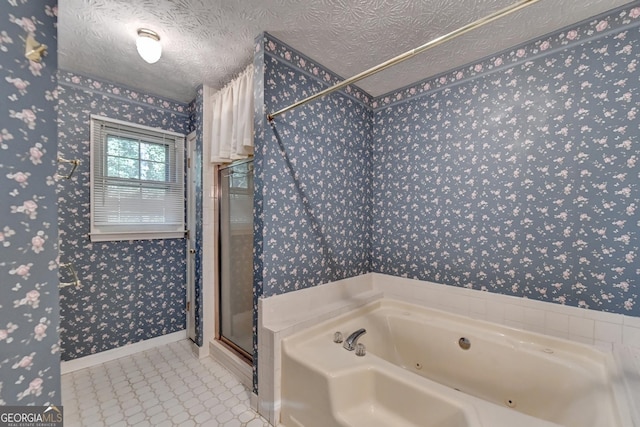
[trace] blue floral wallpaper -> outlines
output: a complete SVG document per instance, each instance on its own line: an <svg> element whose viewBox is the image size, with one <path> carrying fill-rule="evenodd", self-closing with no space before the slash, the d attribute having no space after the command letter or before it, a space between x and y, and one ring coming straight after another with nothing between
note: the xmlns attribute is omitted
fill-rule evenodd
<svg viewBox="0 0 640 427"><path fill-rule="evenodd" d="M267 34L261 34L255 39L254 66L254 167L253 234L253 327L253 392L258 394L258 300L263 294L263 201L264 192L263 179L264 174L263 161L267 153L267 146L263 143L265 132L266 117L264 109L264 71L265 67L264 40Z"/></svg>
<svg viewBox="0 0 640 427"><path fill-rule="evenodd" d="M203 346L202 321L203 315L202 292L203 278L202 280L203 262L203 173L202 169L203 165L203 128L204 120L203 111L204 107L203 90L203 86L200 86L196 93L196 98L188 105L189 115L189 121L187 133L196 132L196 148L197 158L192 159L192 167L196 177L196 194L192 195L195 199L196 218L195 243L196 247L195 262L194 306L195 312L195 327L196 345Z"/></svg>
<svg viewBox="0 0 640 427"><path fill-rule="evenodd" d="M372 271L640 317L638 300L640 201L639 136L640 82L640 1L482 60L374 99L354 86L278 117L271 126L266 120L266 114L319 91L342 79L267 33L257 39L254 62L257 72L255 87L254 311L258 299ZM254 363L259 357L254 336ZM254 367L254 392L257 392L257 374Z"/></svg>
<svg viewBox="0 0 640 427"><path fill-rule="evenodd" d="M360 90L349 86L344 90L277 117L272 124L263 123L264 140L258 142L262 179L260 185L262 204L262 287L264 296L279 294L369 272L370 235L369 230L369 208L371 193L371 109L368 104L370 98ZM341 79L269 35L264 37L264 104L269 113L321 90Z"/></svg>
<svg viewBox="0 0 640 427"><path fill-rule="evenodd" d="M372 236L372 271L640 317L639 291L640 219L640 86L640 6L636 3L471 65L374 100Z"/></svg>
<svg viewBox="0 0 640 427"><path fill-rule="evenodd" d="M59 84L59 155L68 159L79 159L81 163L71 179L57 181L60 245L60 262L73 264L79 276L80 287L68 286L60 290L60 328L62 360L69 360L185 329L186 265L186 240L182 239L102 242L92 243L89 238L90 224L90 196L89 192L90 156L90 114L97 114L138 124L155 127L186 134L189 121L189 109L188 105L146 94L110 83L61 71L58 76ZM67 271L61 271L61 281L67 283L73 281Z"/></svg>
<svg viewBox="0 0 640 427"><path fill-rule="evenodd" d="M370 96L355 87L351 87L276 118L272 125L267 122L265 113L274 111L338 82L341 78L268 34L257 39L254 61L257 76L255 82L255 110L254 205L254 331L257 324L257 298L280 294L366 273L370 270L370 253L371 145L372 115ZM257 360L257 337L254 333L254 361ZM257 391L257 369L254 363L254 391Z"/></svg>
<svg viewBox="0 0 640 427"><path fill-rule="evenodd" d="M58 335L59 314L58 309L57 245L58 233L54 176L56 172L56 126L57 4L55 0L24 0L20 2L5 2L0 13L0 58L0 97L2 105L0 133L0 405L60 405L60 373ZM25 58L24 40L29 33L48 46L48 54L40 63L32 62Z"/></svg>

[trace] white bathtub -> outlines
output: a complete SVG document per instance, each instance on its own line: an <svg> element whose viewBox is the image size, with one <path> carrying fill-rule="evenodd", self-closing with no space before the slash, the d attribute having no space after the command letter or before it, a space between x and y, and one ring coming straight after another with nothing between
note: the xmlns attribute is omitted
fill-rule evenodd
<svg viewBox="0 0 640 427"><path fill-rule="evenodd" d="M375 426L472 427L556 426L575 427L633 427L627 398L619 380L620 375L612 356L585 345L514 329L396 301L384 299L283 339L282 348L282 395L281 424L286 427ZM366 346L367 354L361 358L332 341L334 333L341 330L345 337L361 327L368 331L359 341ZM466 350L459 345L460 338L466 338L471 346Z"/></svg>

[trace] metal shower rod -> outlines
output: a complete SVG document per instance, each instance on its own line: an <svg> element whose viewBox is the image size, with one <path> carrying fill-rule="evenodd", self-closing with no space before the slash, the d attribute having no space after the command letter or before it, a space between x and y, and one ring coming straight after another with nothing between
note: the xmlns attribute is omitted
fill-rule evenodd
<svg viewBox="0 0 640 427"><path fill-rule="evenodd" d="M279 110L267 115L269 122L273 121L275 117L347 86L415 56L425 51L475 29L535 3L541 0L522 0L459 28L449 33L434 39L418 47L399 55L328 88Z"/></svg>

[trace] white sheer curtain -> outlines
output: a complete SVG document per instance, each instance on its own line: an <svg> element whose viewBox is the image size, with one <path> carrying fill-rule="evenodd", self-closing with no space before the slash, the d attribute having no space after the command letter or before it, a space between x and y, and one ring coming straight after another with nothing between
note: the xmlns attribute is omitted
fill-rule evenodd
<svg viewBox="0 0 640 427"><path fill-rule="evenodd" d="M211 163L226 163L236 160L246 158L253 153L253 108L254 104L253 83L254 70L252 64L235 79L211 97L212 112Z"/></svg>

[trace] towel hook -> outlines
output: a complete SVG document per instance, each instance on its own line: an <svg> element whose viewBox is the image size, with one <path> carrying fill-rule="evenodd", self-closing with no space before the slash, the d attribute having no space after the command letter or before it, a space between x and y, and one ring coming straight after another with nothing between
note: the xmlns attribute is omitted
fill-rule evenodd
<svg viewBox="0 0 640 427"><path fill-rule="evenodd" d="M78 166L80 162L81 161L77 159L69 160L64 158L58 155L57 160L60 163L69 163L73 164L73 168L72 169L68 175L64 175L58 174L59 177L66 179L70 179Z"/></svg>
<svg viewBox="0 0 640 427"><path fill-rule="evenodd" d="M70 282L66 283L60 282L59 287L60 288L62 288L72 286L78 287L80 286L80 282L75 269L72 263L63 263L65 264L60 264L59 267L64 267L68 269L71 273L73 277L73 282Z"/></svg>
<svg viewBox="0 0 640 427"><path fill-rule="evenodd" d="M36 41L32 34L29 34L26 39L25 44L25 57L31 61L36 62L40 62L43 56L47 51L47 46Z"/></svg>

